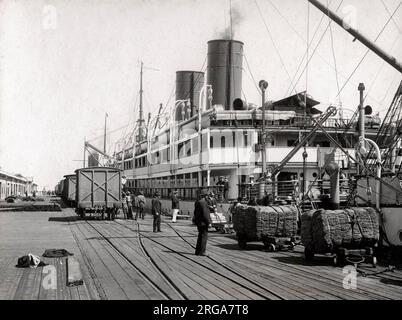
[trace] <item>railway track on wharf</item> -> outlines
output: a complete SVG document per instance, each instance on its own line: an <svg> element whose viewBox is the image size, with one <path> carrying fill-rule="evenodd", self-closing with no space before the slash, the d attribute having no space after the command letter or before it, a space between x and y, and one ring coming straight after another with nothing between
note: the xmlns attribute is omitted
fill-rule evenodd
<svg viewBox="0 0 402 320"><path fill-rule="evenodd" d="M141 239L145 239L151 243L149 244L155 244L173 253L180 258L176 262L187 262L193 265L197 265L200 270L201 275L205 270L209 273L214 275L216 279L216 286L222 286L225 282L229 288L235 286L240 289L239 292L243 294L245 298L266 299L278 300L289 299L289 293L284 292L283 289L278 286L275 291L253 279L252 275L248 274L247 276L242 273L235 270L231 267L215 258L209 256L203 257L196 257L193 252L182 252L183 248L181 244L175 243L178 237L182 239L178 233L175 237L167 236L149 236L142 232L139 224L129 226L125 223L115 222L125 228L138 233ZM169 239L169 243L168 241L163 242L164 239ZM195 249L192 245L190 249Z"/></svg>
<svg viewBox="0 0 402 320"><path fill-rule="evenodd" d="M86 225L90 226L117 254L124 259L125 262L135 270L156 292L160 294L160 298L168 300L188 300L187 295L180 290L172 280L170 276L160 268L153 258L149 255L148 251L143 244L141 238L137 235L138 244L141 252L136 252L134 260L132 257L132 247L124 246L121 245L121 240L117 243L113 241L113 237L104 227L104 220L100 223L86 220Z"/></svg>
<svg viewBox="0 0 402 320"><path fill-rule="evenodd" d="M400 287L402 273L399 271L389 274L382 274L374 278L370 278L358 277L358 288L351 290L345 290L342 286L342 280L344 276L341 268L336 268L332 266L323 264L326 259L319 259L318 263L305 263L303 253L290 250L278 251L269 253L262 250L229 250L222 248L230 245L236 246L237 242L225 235L214 235L208 240L218 246L209 246L209 251L216 255L220 255L225 254L236 265L240 268L247 268L252 269L254 273L263 275L266 274L280 274L287 273L287 277L282 277L282 285L294 287L300 286L304 293L308 292L309 288L314 291L320 290L319 296L324 298L353 299L402 299L402 294ZM188 239L196 240L196 233L183 230L178 231L174 228L176 233L186 242L193 246ZM366 270L368 274L376 272L370 267L363 266L358 268ZM183 237L183 232L187 235ZM255 267L257 263L259 267ZM166 223L172 228L170 224Z"/></svg>

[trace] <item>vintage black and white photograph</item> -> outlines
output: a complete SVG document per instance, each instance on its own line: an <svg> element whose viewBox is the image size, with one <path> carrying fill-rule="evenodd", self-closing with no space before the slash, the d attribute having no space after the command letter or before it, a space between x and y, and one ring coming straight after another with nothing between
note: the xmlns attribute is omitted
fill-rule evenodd
<svg viewBox="0 0 402 320"><path fill-rule="evenodd" d="M250 315L254 300L402 300L402 0L0 0L0 300L112 300L155 301L147 315L186 318ZM196 309L179 303L199 301Z"/></svg>

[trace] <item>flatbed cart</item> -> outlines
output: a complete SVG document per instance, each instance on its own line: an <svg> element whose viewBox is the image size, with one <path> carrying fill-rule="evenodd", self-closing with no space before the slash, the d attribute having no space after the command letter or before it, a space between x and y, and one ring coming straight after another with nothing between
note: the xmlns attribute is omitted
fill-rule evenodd
<svg viewBox="0 0 402 320"><path fill-rule="evenodd" d="M374 247L368 247L356 249L356 248L351 249L349 248L340 247L329 253L324 253L325 256L331 258L334 266L343 266L349 263L353 265L357 268L359 264L367 262L371 263L373 268L376 268L377 264L377 259L374 253ZM304 253L306 261L313 261L315 255L320 253L315 253L313 249L309 247L305 247Z"/></svg>
<svg viewBox="0 0 402 320"><path fill-rule="evenodd" d="M233 233L233 223L229 222L223 214L218 212L211 212L210 215L212 223L212 227L216 229L216 231L227 234L228 233Z"/></svg>
<svg viewBox="0 0 402 320"><path fill-rule="evenodd" d="M280 251L284 249L291 250L295 247L296 243L296 237L275 237L263 236L259 238L251 238L244 234L237 233L237 236L239 248L243 250L246 249L248 242L263 242L264 246L264 250L272 252L276 251Z"/></svg>

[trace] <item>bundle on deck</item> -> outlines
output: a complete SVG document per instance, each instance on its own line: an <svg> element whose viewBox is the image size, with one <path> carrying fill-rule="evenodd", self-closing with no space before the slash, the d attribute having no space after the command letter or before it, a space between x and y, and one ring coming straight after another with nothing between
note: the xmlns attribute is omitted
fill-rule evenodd
<svg viewBox="0 0 402 320"><path fill-rule="evenodd" d="M233 216L233 225L236 232L245 236L250 239L259 239L265 237L291 237L296 235L297 229L297 225L298 211L296 207L292 206L266 206L262 207L256 206L238 206L234 215Z"/></svg>
<svg viewBox="0 0 402 320"><path fill-rule="evenodd" d="M339 247L356 248L375 245L379 238L379 225L378 216L374 208L351 208L343 210L312 210L303 214L301 220L301 237L303 245L310 248L317 253L322 253L333 252L334 249Z"/></svg>

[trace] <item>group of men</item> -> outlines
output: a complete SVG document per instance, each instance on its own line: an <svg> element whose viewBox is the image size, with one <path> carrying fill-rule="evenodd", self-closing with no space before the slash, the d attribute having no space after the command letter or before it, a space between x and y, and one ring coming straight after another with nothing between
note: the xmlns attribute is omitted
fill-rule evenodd
<svg viewBox="0 0 402 320"><path fill-rule="evenodd" d="M123 199L122 204L123 214L126 219L133 219L137 220L139 218L144 219L145 212L145 208L146 200L144 196L141 191L139 192L135 195L131 195L130 191L125 191L127 192L123 192ZM134 216L134 211L135 213L135 219Z"/></svg>
<svg viewBox="0 0 402 320"><path fill-rule="evenodd" d="M206 256L206 247L208 235L208 229L212 223L210 214L217 211L217 204L214 193L205 190L201 190L200 197L195 203L193 222L197 227L198 231L198 235L195 254L199 256ZM141 191L133 197L128 190L127 192L123 193L123 212L127 219L133 219L133 211L135 211L135 220L139 217L144 220L145 198ZM161 223L162 205L160 199L160 192L155 192L151 202L151 212L153 216L153 232L161 232ZM180 208L180 202L177 191L174 191L172 195L172 223L176 222L178 213Z"/></svg>
<svg viewBox="0 0 402 320"><path fill-rule="evenodd" d="M218 182L215 184L218 186L222 200L228 200L229 182L229 181L227 177L220 176Z"/></svg>

